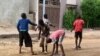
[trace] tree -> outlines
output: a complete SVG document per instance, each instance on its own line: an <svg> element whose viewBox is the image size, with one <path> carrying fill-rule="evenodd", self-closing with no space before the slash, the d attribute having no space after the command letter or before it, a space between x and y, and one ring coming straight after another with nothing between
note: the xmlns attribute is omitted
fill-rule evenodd
<svg viewBox="0 0 100 56"><path fill-rule="evenodd" d="M71 29L72 27L73 22L75 18L75 14L73 9L71 8L67 10L66 10L63 20L63 26L68 29Z"/></svg>
<svg viewBox="0 0 100 56"><path fill-rule="evenodd" d="M100 11L99 13L100 9L100 1L98 0L90 0L92 1L88 0L83 0L81 5L82 15L82 16L86 23L86 27L91 27L91 28L95 27L96 23L95 23L98 17L99 20L100 18ZM97 22L97 24L98 24L98 23Z"/></svg>

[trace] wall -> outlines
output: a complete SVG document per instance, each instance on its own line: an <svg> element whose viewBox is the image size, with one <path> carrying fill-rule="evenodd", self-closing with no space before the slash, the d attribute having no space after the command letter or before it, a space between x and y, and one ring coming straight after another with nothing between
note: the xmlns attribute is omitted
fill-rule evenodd
<svg viewBox="0 0 100 56"><path fill-rule="evenodd" d="M76 0L67 0L66 3L67 4L76 5L77 4Z"/></svg>
<svg viewBox="0 0 100 56"><path fill-rule="evenodd" d="M39 0L29 0L29 10L34 13L35 18L34 16L35 20L35 22L38 23L38 13L39 9L38 11L39 7Z"/></svg>
<svg viewBox="0 0 100 56"><path fill-rule="evenodd" d="M51 6L47 5L46 8L46 14L48 14L48 18L52 24L56 26L58 29L59 25L59 21L60 11L60 6ZM42 19L42 15L43 13L42 12L43 8L41 4L39 7L39 19ZM55 30L55 28L51 27L51 29Z"/></svg>
<svg viewBox="0 0 100 56"><path fill-rule="evenodd" d="M29 0L0 0L0 25L8 25L6 26L11 25L15 26L18 19L20 18L20 14L23 12L28 13L29 11Z"/></svg>

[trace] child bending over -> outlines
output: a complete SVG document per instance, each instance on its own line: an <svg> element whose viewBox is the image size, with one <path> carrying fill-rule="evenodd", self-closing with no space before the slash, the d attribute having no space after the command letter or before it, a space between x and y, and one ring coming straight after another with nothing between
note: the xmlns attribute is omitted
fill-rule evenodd
<svg viewBox="0 0 100 56"><path fill-rule="evenodd" d="M62 56L65 56L65 54L62 43L63 39L64 39L65 33L63 29L59 29L59 30L54 31L49 37L46 42L49 43L53 42L53 48L51 56L55 55L54 54L54 53L58 54L58 46L59 46L62 52Z"/></svg>

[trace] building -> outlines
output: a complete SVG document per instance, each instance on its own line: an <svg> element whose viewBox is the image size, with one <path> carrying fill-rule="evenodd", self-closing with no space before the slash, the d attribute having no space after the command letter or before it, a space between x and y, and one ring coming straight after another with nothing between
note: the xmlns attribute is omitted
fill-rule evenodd
<svg viewBox="0 0 100 56"><path fill-rule="evenodd" d="M45 6L46 10L46 14L48 14L48 17L51 23L58 27L59 25L59 21L60 9L60 1L58 0L46 0L46 8ZM42 14L43 9L42 11L43 7L43 0L39 0L39 19L42 18L42 17L43 12Z"/></svg>
<svg viewBox="0 0 100 56"><path fill-rule="evenodd" d="M31 20L37 23L38 23L38 19L42 18L42 11L43 5L42 7L43 0L8 0L10 1L6 0L0 0L0 25L7 25L8 27L8 25L12 26L16 26L16 24L18 20L19 19L20 19L21 12L22 14L23 12L27 13L29 19L30 17L31 19ZM65 0L46 0L46 14L48 14L49 19L51 22L53 24L58 27L59 27L59 25L63 23L59 22L63 20L64 19L59 19L61 15L60 16L61 12L60 12L62 5L61 7L61 2ZM67 0L66 4L66 8L72 7L75 8L79 8L78 3L79 5L79 0Z"/></svg>
<svg viewBox="0 0 100 56"><path fill-rule="evenodd" d="M80 6L81 0L67 0L66 3L66 9L70 9L70 8L74 10L75 11L77 12L75 13L81 14Z"/></svg>
<svg viewBox="0 0 100 56"><path fill-rule="evenodd" d="M17 1L13 0L0 0L0 25L4 26L5 24L5 26L12 25L16 25L16 23L19 17L20 17L20 13L24 12L27 13L28 13L29 9L28 10L29 3L26 3L30 1L26 0L15 0Z"/></svg>
<svg viewBox="0 0 100 56"><path fill-rule="evenodd" d="M0 26L6 26L4 27L9 26L16 26L17 21L20 19L21 12L22 14L23 12L27 14L29 19L30 16L32 18L34 16L34 18L39 18L38 17L38 1L40 0L0 0ZM38 20L36 19L36 23ZM34 14L35 14L35 16L33 15ZM34 13L32 14L30 13Z"/></svg>
<svg viewBox="0 0 100 56"><path fill-rule="evenodd" d="M59 14L65 14L60 11L63 11L63 9L61 9L65 2L61 2L64 1L65 1L65 0L46 0L46 12L49 16L49 20L55 25L58 27L61 27L62 25L62 20L63 22L62 16L64 16ZM79 15L81 11L80 10L80 0L66 0L66 4L66 9L68 10L69 9L73 9L73 11L79 13ZM42 18L42 6L43 0L39 0L40 4L39 5L39 18ZM63 8L64 8L64 7L63 6ZM60 19L60 17L61 17L61 18Z"/></svg>

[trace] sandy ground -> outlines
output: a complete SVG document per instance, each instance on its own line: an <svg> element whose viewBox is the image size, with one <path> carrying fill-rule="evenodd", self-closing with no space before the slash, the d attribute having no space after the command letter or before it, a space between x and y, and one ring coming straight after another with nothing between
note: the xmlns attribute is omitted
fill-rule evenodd
<svg viewBox="0 0 100 56"><path fill-rule="evenodd" d="M66 31L66 37L63 42L64 48L66 55L67 56L99 56L100 54L100 30L84 30L83 35L84 36L83 39L81 47L82 45L82 49L78 50L73 49L75 48L74 39L74 32ZM36 38L32 38L33 42L33 44L34 52L38 54L36 55L31 55L30 50L31 49L23 47L22 52L22 54L19 54L18 50L19 52L18 38L0 38L0 56L49 56L51 52L52 48L52 44L49 44L48 47L49 52L47 54L41 53L41 48L39 46L39 41L36 40ZM1 33L0 31L0 34L6 34L4 33L9 34L9 30L5 29L6 30L0 29ZM11 28L10 31L11 35L13 33L17 33L15 34L19 33L15 30L11 31L13 30ZM61 54L60 49L59 50L59 54ZM58 56L60 55L55 55Z"/></svg>
<svg viewBox="0 0 100 56"><path fill-rule="evenodd" d="M63 43L65 52L66 54L66 56L99 56L100 54L100 39L83 39L82 45L82 49L80 50L75 50L74 47L75 47L74 43L74 39L65 38ZM30 49L28 48L23 47L22 52L22 54L19 54L18 49L18 39L16 38L12 38L6 39L8 38L4 39L6 38L2 39L0 39L0 56L32 56L30 52ZM52 44L49 44L49 48L48 46L49 52L47 54L41 53L41 48L39 46L39 42L33 40L33 47L36 54L37 52L37 55L32 55L35 56L49 56L51 52L52 48ZM61 55L60 49L59 52Z"/></svg>
<svg viewBox="0 0 100 56"><path fill-rule="evenodd" d="M82 49L80 50L75 50L74 47L75 47L74 43L74 39L66 38L65 38L63 43L65 52L66 54L66 56L99 56L100 54L100 39L83 39L82 45ZM22 54L19 54L18 51L18 39L16 38L8 38L10 39L5 38L4 39L0 39L0 56L32 56L30 52L30 49L28 48L23 47L22 52ZM41 53L41 48L39 46L39 41L35 41L37 40L33 38L33 47L36 54L37 52L37 55L32 55L35 56L49 56L51 52L52 48L52 44L49 44L49 48L48 46L49 51L48 54ZM59 55L55 55L57 56L60 56L61 54L60 49L59 51Z"/></svg>

